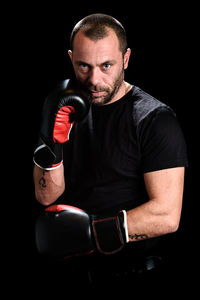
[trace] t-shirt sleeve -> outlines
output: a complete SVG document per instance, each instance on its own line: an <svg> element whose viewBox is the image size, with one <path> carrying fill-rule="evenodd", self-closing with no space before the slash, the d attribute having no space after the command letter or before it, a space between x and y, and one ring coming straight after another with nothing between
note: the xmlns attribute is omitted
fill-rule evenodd
<svg viewBox="0 0 200 300"><path fill-rule="evenodd" d="M170 168L185 166L188 164L186 144L180 125L174 113L166 108L162 108L157 110L152 114L147 119L142 121L140 133L140 141L141 161L142 169L143 173Z"/></svg>

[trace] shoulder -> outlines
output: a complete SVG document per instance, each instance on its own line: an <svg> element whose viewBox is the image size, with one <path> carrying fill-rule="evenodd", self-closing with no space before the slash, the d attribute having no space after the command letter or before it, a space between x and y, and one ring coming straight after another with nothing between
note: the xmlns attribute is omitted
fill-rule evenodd
<svg viewBox="0 0 200 300"><path fill-rule="evenodd" d="M133 116L133 120L137 128L144 120L147 120L156 115L165 113L164 114L176 116L173 110L167 105L149 94L144 91L138 87L134 86L133 89L132 100L133 98L133 112L132 110Z"/></svg>

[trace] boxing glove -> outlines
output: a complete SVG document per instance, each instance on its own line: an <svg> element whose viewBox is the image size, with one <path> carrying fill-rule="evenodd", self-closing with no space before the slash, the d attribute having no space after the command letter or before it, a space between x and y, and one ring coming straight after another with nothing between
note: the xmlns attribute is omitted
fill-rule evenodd
<svg viewBox="0 0 200 300"><path fill-rule="evenodd" d="M38 144L34 153L34 163L40 167L46 170L51 170L55 168L59 167L62 161L62 144L69 140L69 135L73 125L75 121L79 122L83 120L87 114L89 109L89 104L87 100L80 94L80 90L78 90L76 83L69 80L65 80L48 96L44 104L42 112L41 121L40 136Z"/></svg>
<svg viewBox="0 0 200 300"><path fill-rule="evenodd" d="M36 245L39 253L54 256L66 258L73 255L88 254L97 251L103 254L112 254L120 251L128 240L128 236L126 216L126 211L120 211L117 215L108 217L99 217L95 215L89 215L84 211L78 208L67 205L52 205L47 208L38 218L36 222L35 232L36 234Z"/></svg>

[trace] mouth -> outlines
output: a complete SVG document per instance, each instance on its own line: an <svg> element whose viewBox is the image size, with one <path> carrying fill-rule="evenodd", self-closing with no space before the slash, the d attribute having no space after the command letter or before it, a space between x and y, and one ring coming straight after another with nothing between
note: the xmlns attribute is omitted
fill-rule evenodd
<svg viewBox="0 0 200 300"><path fill-rule="evenodd" d="M104 95L105 91L99 91L91 90L90 93L92 96L96 98L97 97L102 97Z"/></svg>

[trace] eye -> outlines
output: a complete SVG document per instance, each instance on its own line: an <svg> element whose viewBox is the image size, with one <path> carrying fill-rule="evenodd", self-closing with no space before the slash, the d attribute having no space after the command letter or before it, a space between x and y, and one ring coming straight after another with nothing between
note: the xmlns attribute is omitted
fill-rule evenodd
<svg viewBox="0 0 200 300"><path fill-rule="evenodd" d="M80 63L79 66L80 71L83 72L88 72L89 68L89 66L88 65L84 63Z"/></svg>
<svg viewBox="0 0 200 300"><path fill-rule="evenodd" d="M103 65L103 69L106 70L110 69L111 65L112 64L107 63Z"/></svg>

